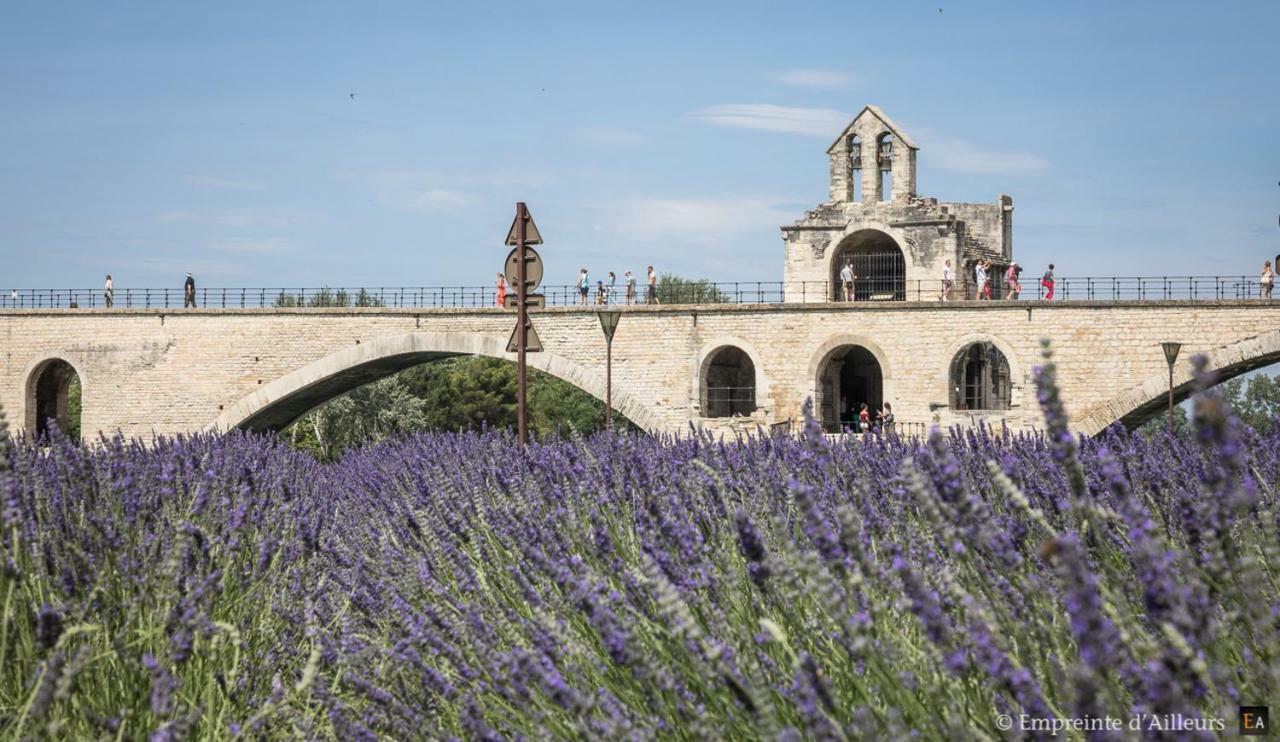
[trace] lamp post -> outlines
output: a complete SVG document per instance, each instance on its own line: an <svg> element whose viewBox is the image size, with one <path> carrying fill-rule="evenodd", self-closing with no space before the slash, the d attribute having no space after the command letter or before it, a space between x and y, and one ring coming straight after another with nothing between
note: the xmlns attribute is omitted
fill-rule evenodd
<svg viewBox="0 0 1280 742"><path fill-rule="evenodd" d="M1168 366L1169 375L1168 392L1168 413L1167 417L1168 431L1172 436L1173 430L1173 373L1175 364L1181 347L1181 343L1175 342L1163 342L1161 344Z"/></svg>
<svg viewBox="0 0 1280 742"><path fill-rule="evenodd" d="M605 409L605 425L607 430L612 430L611 419L611 352L612 340L621 316L622 312L616 309L612 310L601 310L597 312L606 342L606 386Z"/></svg>

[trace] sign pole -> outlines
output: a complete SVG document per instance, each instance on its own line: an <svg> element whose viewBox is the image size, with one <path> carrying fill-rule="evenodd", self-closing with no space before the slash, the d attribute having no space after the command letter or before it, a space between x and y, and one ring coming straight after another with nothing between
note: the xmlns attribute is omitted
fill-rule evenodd
<svg viewBox="0 0 1280 742"><path fill-rule="evenodd" d="M517 202L516 207L516 228L517 274L518 278L517 299L518 318L516 333L517 338L518 372L517 406L518 428L518 439L521 446L526 448L528 443L527 424L527 386L526 341L527 308L526 299L527 288L526 271L526 222L528 218L527 208L525 202Z"/></svg>
<svg viewBox="0 0 1280 742"><path fill-rule="evenodd" d="M605 427L606 431L612 432L612 428L611 413L612 409L611 398L611 358L612 336L607 339L606 350L606 389L605 412Z"/></svg>

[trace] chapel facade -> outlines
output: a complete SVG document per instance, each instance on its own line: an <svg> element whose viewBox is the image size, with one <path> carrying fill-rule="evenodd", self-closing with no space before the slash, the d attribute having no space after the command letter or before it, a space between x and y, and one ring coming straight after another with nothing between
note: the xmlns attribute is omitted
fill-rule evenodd
<svg viewBox="0 0 1280 742"><path fill-rule="evenodd" d="M950 259L955 279L953 299L974 298L973 268L979 260L991 260L992 299L1003 296L1005 270L1012 261L1012 198L1001 193L993 203L944 202L918 194L916 181L918 145L876 106L868 105L851 121L829 147L829 198L794 223L781 228L785 246L784 289L787 302L845 301L839 277L842 266L851 262L856 278L853 301L931 301L939 298L945 261Z"/></svg>

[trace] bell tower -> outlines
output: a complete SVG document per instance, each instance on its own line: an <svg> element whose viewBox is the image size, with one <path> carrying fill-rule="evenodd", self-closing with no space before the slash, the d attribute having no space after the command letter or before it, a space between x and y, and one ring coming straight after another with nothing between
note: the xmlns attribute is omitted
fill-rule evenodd
<svg viewBox="0 0 1280 742"><path fill-rule="evenodd" d="M868 104L827 149L830 165L830 199L832 203L866 203L891 202L904 203L916 195L916 159L918 148L914 141L876 106Z"/></svg>

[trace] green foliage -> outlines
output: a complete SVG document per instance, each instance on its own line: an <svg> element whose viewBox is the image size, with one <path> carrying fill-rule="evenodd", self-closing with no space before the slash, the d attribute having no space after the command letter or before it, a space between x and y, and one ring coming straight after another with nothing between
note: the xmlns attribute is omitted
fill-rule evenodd
<svg viewBox="0 0 1280 742"><path fill-rule="evenodd" d="M68 387L68 401L67 430L64 431L69 438L74 441L80 440L82 427L81 423L82 405L82 386L78 376L73 374Z"/></svg>
<svg viewBox="0 0 1280 742"><path fill-rule="evenodd" d="M290 294L283 289L273 302L273 306L280 308L319 307L376 307L385 306L385 302L362 288L354 296L343 289L331 289L326 287L308 295L300 294Z"/></svg>
<svg viewBox="0 0 1280 742"><path fill-rule="evenodd" d="M515 364L499 359L479 356L451 358L414 367L389 378L360 387L313 410L281 434L295 447L308 451L321 460L334 460L346 449L398 433L419 430L463 431L487 428L514 428L517 424L516 402L517 380ZM538 438L574 431L589 433L603 427L603 405L599 400L567 382L531 368L529 379L529 431ZM619 415L614 415L620 426L630 425Z"/></svg>
<svg viewBox="0 0 1280 742"><path fill-rule="evenodd" d="M660 274L657 286L657 297L662 304L715 303L729 302L729 297L721 291L709 279L687 279L668 273ZM642 295L639 300L644 301Z"/></svg>
<svg viewBox="0 0 1280 742"><path fill-rule="evenodd" d="M1274 429L1280 416L1280 378L1261 373L1248 378L1238 377L1219 384L1217 389L1243 423L1266 435ZM1166 429L1168 413L1162 412L1137 429L1144 435L1158 434ZM1189 427L1188 413L1183 405L1174 407L1174 432L1179 435Z"/></svg>
<svg viewBox="0 0 1280 742"><path fill-rule="evenodd" d="M1261 433L1267 433L1274 429L1280 414L1280 378L1263 373L1251 377L1246 381L1242 378L1238 377L1220 385L1220 391L1243 422Z"/></svg>

